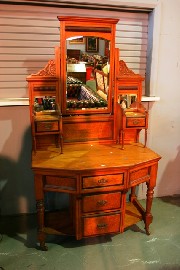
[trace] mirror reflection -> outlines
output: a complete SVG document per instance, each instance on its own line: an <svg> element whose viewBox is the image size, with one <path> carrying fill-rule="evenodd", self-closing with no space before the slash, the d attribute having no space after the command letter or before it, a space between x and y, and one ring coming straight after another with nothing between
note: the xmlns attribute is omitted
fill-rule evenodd
<svg viewBox="0 0 180 270"><path fill-rule="evenodd" d="M87 37L79 36L77 37L70 38L66 40L67 55L66 60L67 66L66 70L67 74L66 87L67 87L66 91L67 107L68 110L75 110L79 109L83 110L94 109L107 109L108 103L109 76L110 67L109 63L110 59L109 51L110 45L108 40L103 39L95 37Z"/></svg>
<svg viewBox="0 0 180 270"><path fill-rule="evenodd" d="M130 105L137 100L137 95L135 94L121 94L123 95L119 95L118 98L118 103L120 103L120 104L123 109L130 108Z"/></svg>

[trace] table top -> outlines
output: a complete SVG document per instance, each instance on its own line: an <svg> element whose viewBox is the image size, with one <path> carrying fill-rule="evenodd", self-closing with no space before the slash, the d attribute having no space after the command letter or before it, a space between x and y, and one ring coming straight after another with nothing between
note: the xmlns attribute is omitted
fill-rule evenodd
<svg viewBox="0 0 180 270"><path fill-rule="evenodd" d="M42 150L37 151L36 154L32 153L32 169L35 170L40 169L75 171L102 169L106 169L127 168L134 167L135 165L147 163L152 162L157 162L161 157L156 153L150 149L139 143L134 143L129 145L125 145L125 149L123 151L120 144L87 144L82 144L64 145L63 150L63 154L60 153L58 148L50 148L46 151Z"/></svg>

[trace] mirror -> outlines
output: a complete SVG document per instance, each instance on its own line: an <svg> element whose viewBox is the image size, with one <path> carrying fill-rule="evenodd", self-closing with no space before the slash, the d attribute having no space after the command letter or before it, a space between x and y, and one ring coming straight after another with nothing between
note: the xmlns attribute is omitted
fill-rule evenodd
<svg viewBox="0 0 180 270"><path fill-rule="evenodd" d="M84 111L88 111L96 110L99 112L107 111L109 99L109 85L110 63L110 42L106 39L95 36L74 36L66 38L66 110L70 112Z"/></svg>
<svg viewBox="0 0 180 270"><path fill-rule="evenodd" d="M123 109L130 108L130 106L133 102L137 101L137 94L122 94L118 96L118 103L120 103L120 104Z"/></svg>
<svg viewBox="0 0 180 270"><path fill-rule="evenodd" d="M57 68L56 73L60 80L60 99L62 114L65 115L75 115L108 114L113 114L113 103L115 72L115 30L118 19L106 18L82 17L70 16L58 16L60 23L60 47L59 60L57 60Z"/></svg>

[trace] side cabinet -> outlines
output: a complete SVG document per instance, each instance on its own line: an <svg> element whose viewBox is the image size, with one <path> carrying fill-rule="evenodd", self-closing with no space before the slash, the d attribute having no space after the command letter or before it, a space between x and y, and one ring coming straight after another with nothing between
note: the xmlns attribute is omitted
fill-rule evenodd
<svg viewBox="0 0 180 270"><path fill-rule="evenodd" d="M39 149L46 148L51 145L54 145L60 148L60 152L63 153L63 146L62 123L62 116L60 107L59 94L59 81L56 76L55 69L55 64L54 60L50 60L46 67L42 70L37 73L38 74L33 74L27 77L29 92L30 114L32 132L33 142L33 149L35 153Z"/></svg>
<svg viewBox="0 0 180 270"><path fill-rule="evenodd" d="M141 102L142 92L142 83L144 79L141 75L137 74L136 74L130 69L128 67L124 61L122 60L119 61L119 53L117 49L116 52L116 69L115 74L116 72L115 81L115 95L114 99L115 113L115 126L114 124L116 140L118 143L120 138L119 135L119 131L125 130L125 125L126 125L125 122L127 118L125 119L124 115L124 110L128 110L132 105L132 104L136 102L140 103ZM126 126L126 127L128 127L126 130L126 134L125 139L122 135L121 137L122 141L120 142L123 144L122 149L124 146L124 142L129 143L137 141L138 133L138 129L135 128L129 128L131 126ZM139 126L136 124L134 124L134 126ZM133 123L135 123L134 120ZM129 118L128 121L129 123Z"/></svg>

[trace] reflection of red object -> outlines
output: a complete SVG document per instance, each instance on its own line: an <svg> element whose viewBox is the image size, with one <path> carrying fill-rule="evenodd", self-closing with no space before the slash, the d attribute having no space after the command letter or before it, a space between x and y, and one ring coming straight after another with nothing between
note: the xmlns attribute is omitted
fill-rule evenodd
<svg viewBox="0 0 180 270"><path fill-rule="evenodd" d="M41 105L42 105L43 101L43 99L41 98L36 99L38 100L38 104Z"/></svg>
<svg viewBox="0 0 180 270"><path fill-rule="evenodd" d="M91 79L91 75L93 67L86 67L86 81Z"/></svg>

